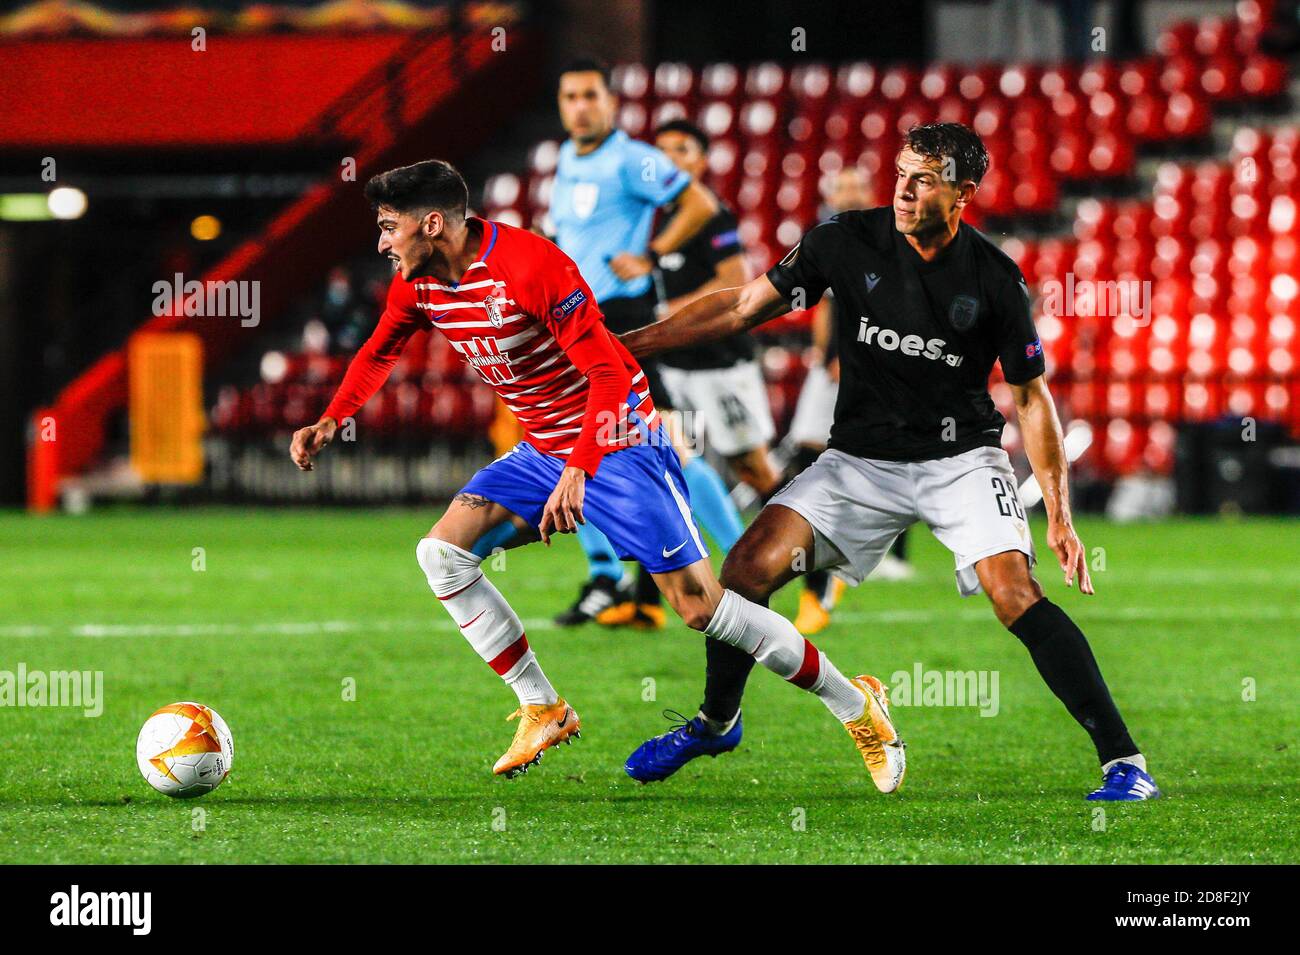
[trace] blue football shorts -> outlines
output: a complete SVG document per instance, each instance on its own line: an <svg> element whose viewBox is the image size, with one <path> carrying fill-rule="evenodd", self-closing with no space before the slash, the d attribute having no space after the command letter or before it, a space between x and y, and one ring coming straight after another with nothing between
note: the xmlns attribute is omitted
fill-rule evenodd
<svg viewBox="0 0 1300 955"><path fill-rule="evenodd" d="M679 569L709 556L689 507L689 497L678 457L664 429L658 428L649 442L608 452L603 457L594 477L586 480L583 517L606 535L621 560L634 560L655 574ZM480 495L508 509L536 528L541 520L543 510L565 466L565 460L540 452L526 442L522 442L481 470L463 487L462 493Z"/></svg>

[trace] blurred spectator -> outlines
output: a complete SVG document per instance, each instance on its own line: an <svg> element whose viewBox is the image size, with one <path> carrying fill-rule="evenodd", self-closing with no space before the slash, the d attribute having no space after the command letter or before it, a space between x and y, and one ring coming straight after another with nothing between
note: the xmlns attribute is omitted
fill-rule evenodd
<svg viewBox="0 0 1300 955"><path fill-rule="evenodd" d="M324 301L321 312L321 318L330 331L336 331L350 319L354 298L352 277L345 267L337 266L330 271Z"/></svg>
<svg viewBox="0 0 1300 955"><path fill-rule="evenodd" d="M1300 51L1300 0L1278 0L1273 10L1272 21L1261 37L1260 47L1263 51L1280 56L1290 56Z"/></svg>
<svg viewBox="0 0 1300 955"><path fill-rule="evenodd" d="M1140 58L1145 54L1145 45L1143 41L1143 23L1141 0L1112 0L1112 18L1109 51L1110 56L1117 60L1124 61Z"/></svg>
<svg viewBox="0 0 1300 955"><path fill-rule="evenodd" d="M1093 31L1097 26L1094 21L1094 0L1057 0L1057 9L1062 33L1063 57L1068 61L1079 63L1086 61L1092 55Z"/></svg>

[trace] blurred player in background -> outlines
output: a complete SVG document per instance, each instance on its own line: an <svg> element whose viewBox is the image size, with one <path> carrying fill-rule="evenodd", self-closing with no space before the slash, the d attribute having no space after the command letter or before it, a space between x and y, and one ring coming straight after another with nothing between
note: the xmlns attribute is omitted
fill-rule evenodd
<svg viewBox="0 0 1300 955"><path fill-rule="evenodd" d="M634 356L659 352L745 331L833 288L839 303L834 329L843 374L828 451L771 499L725 560L721 582L761 604L798 573L790 554L812 553L815 568L836 568L858 582L868 575L903 529L923 520L954 555L958 591L965 596L985 592L999 621L1025 645L1046 684L1091 738L1101 764L1103 781L1090 800L1137 801L1159 796L1143 756L1126 728L1083 633L1063 610L1048 599L1032 574L1034 547L1008 455L1000 445L1005 422L988 393L989 372L997 361L1013 393L1027 454L1044 495L1048 541L1068 584L1093 594L1086 552L1072 524L1066 453L1025 282L1014 260L960 218L988 168L989 155L977 133L957 123L913 127L897 157L893 206L844 213L815 227L768 273L742 287L708 295L668 319L624 337ZM704 702L697 717L644 744L629 757L625 771L642 782L666 778L693 757L735 747L740 737L740 704L750 660L721 644L709 646Z"/></svg>
<svg viewBox="0 0 1300 955"><path fill-rule="evenodd" d="M764 499L777 487L779 477L770 460L768 445L775 433L766 389L752 337L739 335L692 349L667 352L659 356L665 386L676 409L694 411L703 421L705 440L726 459L736 478L751 487ZM659 258L665 300L659 311L664 318L705 294L746 283L750 277L734 212L718 199L719 210L705 227L676 254ZM701 129L683 119L662 124L655 134L656 146L699 183L707 172L709 139Z"/></svg>
<svg viewBox="0 0 1300 955"><path fill-rule="evenodd" d="M385 310L318 423L295 432L289 453L302 471L331 442L340 421L356 413L387 379L408 340L418 331L435 327L519 419L526 439L474 475L415 550L430 587L473 648L518 696L516 736L492 772L512 777L540 760L545 750L578 735L580 718L549 682L526 638L521 620L481 569L482 559L469 549L486 534L518 517L530 528L519 544L577 530L589 517L613 541L618 557L640 562L688 626L735 645L793 684L815 693L848 731L879 789L891 793L903 782L905 753L887 712L882 683L870 676L847 679L783 617L719 586L690 510L679 459L659 419L644 373L607 325L575 263L551 242L529 231L467 215L468 189L457 169L436 159L382 173L367 183L365 193L378 212L379 251L396 264Z"/></svg>
<svg viewBox="0 0 1300 955"><path fill-rule="evenodd" d="M661 409L668 420L685 423L686 437L678 442L695 514L724 554L744 531L740 516L717 472L701 458L699 444L706 443L727 459L737 478L749 484L764 499L774 490L779 480L768 458L768 443L774 432L765 386L751 337L744 333L723 341L658 356L662 380L673 410ZM678 251L660 256L654 276L662 299L658 314L668 315L706 293L746 283L749 275L733 212L718 199L718 212ZM673 120L655 131L655 145L696 182L702 183L707 169L708 138L699 128L684 120ZM634 624L654 610L630 600L604 611L596 619L603 624Z"/></svg>
<svg viewBox="0 0 1300 955"><path fill-rule="evenodd" d="M786 479L792 479L814 462L828 445L838 392L840 369L836 339L832 332L835 326L837 304L833 290L829 290L813 311L811 359L787 439L795 444L795 454L786 471ZM842 595L846 583L841 577L824 570L816 570L806 574L796 622L801 633L813 636L830 624L830 614ZM823 221L839 213L868 207L872 201L867 174L858 166L846 166L823 181ZM905 559L907 531L904 531L872 574L873 579L901 580L911 577L914 572Z"/></svg>
<svg viewBox="0 0 1300 955"><path fill-rule="evenodd" d="M556 244L572 257L591 286L610 330L618 334L653 322L655 302L651 273L659 257L676 252L707 223L718 209L713 196L656 149L615 128L618 98L611 88L608 65L594 59L576 59L561 69L557 93L561 121L570 138L561 146L548 215ZM649 628L663 626L658 590L649 576L641 572L634 587L620 587L624 572L607 537L589 524L579 529L579 538L588 559L589 576L573 605L555 619L564 627L586 623L629 596L640 610L629 623ZM720 477L702 460L687 476L693 502L707 528L716 528L720 497L729 506ZM654 361L643 366L656 402L668 405ZM650 240L656 211L671 204L671 214L657 236Z"/></svg>

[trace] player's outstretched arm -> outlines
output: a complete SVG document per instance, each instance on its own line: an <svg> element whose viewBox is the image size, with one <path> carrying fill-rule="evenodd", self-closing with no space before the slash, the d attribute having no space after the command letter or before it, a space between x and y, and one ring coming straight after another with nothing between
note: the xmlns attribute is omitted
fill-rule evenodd
<svg viewBox="0 0 1300 955"><path fill-rule="evenodd" d="M390 290L389 303L375 330L353 358L335 395L316 424L300 429L293 436L290 450L291 458L301 471L313 470L312 459L332 441L339 423L357 412L386 381L407 342L420 321L416 308L406 306L401 296L406 296L414 302L410 284L395 278L394 291Z"/></svg>
<svg viewBox="0 0 1300 955"><path fill-rule="evenodd" d="M298 430L293 435L290 452L292 459L299 469L305 471L313 470L312 459L332 441L337 429L337 422L333 417L325 416L315 424Z"/></svg>
<svg viewBox="0 0 1300 955"><path fill-rule="evenodd" d="M381 325L353 359L335 396L316 424L297 430L292 438L290 453L292 459L299 469L305 471L313 470L312 459L332 441L340 421L356 413L385 382L395 365L408 334L390 336L381 319Z"/></svg>
<svg viewBox="0 0 1300 955"><path fill-rule="evenodd" d="M1040 375L1025 383L1011 385L1027 455L1042 492L1048 519L1047 543L1056 555L1063 571L1066 585L1071 587L1077 575L1082 594L1095 594L1088 568L1086 551L1072 525L1068 483L1068 462L1060 421L1044 375Z"/></svg>
<svg viewBox="0 0 1300 955"><path fill-rule="evenodd" d="M698 299L663 320L619 336L622 342L635 357L651 356L667 350L713 342L750 329L764 322L790 311L790 305L764 274L738 288L724 289Z"/></svg>
<svg viewBox="0 0 1300 955"><path fill-rule="evenodd" d="M696 300L716 291L743 286L752 276L743 252L737 253L716 264L714 276L698 288L666 303L657 312L666 317Z"/></svg>

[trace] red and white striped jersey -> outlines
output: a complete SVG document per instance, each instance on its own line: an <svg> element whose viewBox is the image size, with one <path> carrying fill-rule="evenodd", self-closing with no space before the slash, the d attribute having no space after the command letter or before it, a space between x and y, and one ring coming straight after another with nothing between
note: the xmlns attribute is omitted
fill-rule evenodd
<svg viewBox="0 0 1300 955"><path fill-rule="evenodd" d="M528 442L541 452L570 459L569 463L593 474L601 453L638 441L636 425L628 423L629 410L652 431L660 424L643 371L625 347L605 329L603 317L575 264L556 245L531 232L494 221L484 220L479 252L458 283L446 284L432 277L393 278L384 313L374 333L354 358L342 385L325 413L337 421L355 413L384 381L409 337L420 328L436 327L519 419ZM606 410L617 419L583 434L590 403L588 371L593 358L617 364L631 382L629 391L619 393Z"/></svg>

